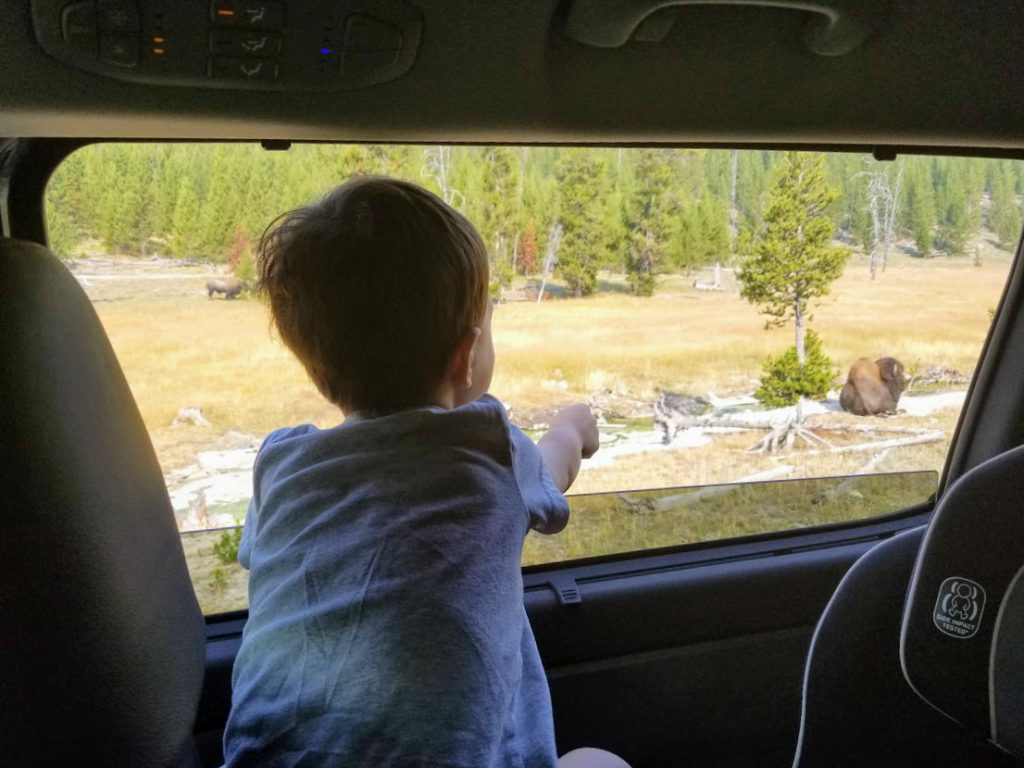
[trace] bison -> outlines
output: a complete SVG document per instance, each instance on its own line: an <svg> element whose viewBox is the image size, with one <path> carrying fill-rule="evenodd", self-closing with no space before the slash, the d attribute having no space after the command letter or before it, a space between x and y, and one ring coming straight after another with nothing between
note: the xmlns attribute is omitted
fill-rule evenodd
<svg viewBox="0 0 1024 768"><path fill-rule="evenodd" d="M244 282L233 276L214 278L207 281L206 286L209 298L212 298L215 293L223 294L226 299L234 299L247 287Z"/></svg>
<svg viewBox="0 0 1024 768"><path fill-rule="evenodd" d="M907 384L903 364L893 357L884 357L874 361L866 357L861 357L851 366L847 381L840 392L840 404L845 411L862 416L895 413L899 399Z"/></svg>

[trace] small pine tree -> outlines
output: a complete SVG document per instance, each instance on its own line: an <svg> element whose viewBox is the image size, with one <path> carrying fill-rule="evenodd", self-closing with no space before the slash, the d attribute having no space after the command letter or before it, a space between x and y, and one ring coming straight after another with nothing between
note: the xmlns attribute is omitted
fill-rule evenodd
<svg viewBox="0 0 1024 768"><path fill-rule="evenodd" d="M805 152L786 152L774 170L774 183L767 196L763 227L758 235L754 254L743 261L737 276L741 283L741 295L752 303L760 305L762 313L768 315L766 327L781 326L793 318L795 329L795 350L800 367L806 363L805 329L810 302L829 293L831 283L840 276L850 255L849 249L831 244L835 225L826 213L839 192L825 181L824 156Z"/></svg>
<svg viewBox="0 0 1024 768"><path fill-rule="evenodd" d="M248 237L240 225L236 225L232 240L228 248L226 261L228 270L237 275L237 271L245 253L250 250L250 243Z"/></svg>
<svg viewBox="0 0 1024 768"><path fill-rule="evenodd" d="M836 370L830 358L822 351L820 337L812 330L808 330L806 337L806 359L803 365L799 363L795 346L791 346L780 356L766 360L759 387L753 395L767 407L780 407L794 404L802 397L821 399L826 395L836 374Z"/></svg>

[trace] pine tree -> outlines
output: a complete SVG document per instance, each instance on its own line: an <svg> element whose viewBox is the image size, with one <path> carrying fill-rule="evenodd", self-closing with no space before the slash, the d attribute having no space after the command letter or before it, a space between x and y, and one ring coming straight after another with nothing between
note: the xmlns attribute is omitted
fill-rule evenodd
<svg viewBox="0 0 1024 768"><path fill-rule="evenodd" d="M276 217L285 212L280 202L279 187L275 182L275 165L274 154L259 150L261 153L249 158L250 170L248 184L244 194L244 200L238 216L242 228L254 242L258 241L266 229Z"/></svg>
<svg viewBox="0 0 1024 768"><path fill-rule="evenodd" d="M727 259L729 255L730 245L730 238L728 226L728 212L724 203L713 198L709 189L705 188L702 192L696 207L697 222L700 229L702 247L700 252L704 264Z"/></svg>
<svg viewBox="0 0 1024 768"><path fill-rule="evenodd" d="M557 270L575 297L591 295L597 287L597 271L605 256L608 237L602 226L603 220L602 199L607 187L605 166L591 149L574 147L563 150L556 169L559 197L559 216L562 226L562 235L558 253Z"/></svg>
<svg viewBox="0 0 1024 768"><path fill-rule="evenodd" d="M46 222L49 248L61 258L68 258L80 240L79 223L82 210L81 184L83 176L84 165L81 153L76 152L64 161L53 174L47 186L45 198Z"/></svg>
<svg viewBox="0 0 1024 768"><path fill-rule="evenodd" d="M917 252L924 257L931 255L933 244L933 230L935 226L935 203L930 164L910 162L908 166L908 174L904 205L906 226L914 238Z"/></svg>
<svg viewBox="0 0 1024 768"><path fill-rule="evenodd" d="M981 219L980 196L975 171L963 158L941 158L936 161L936 207L939 215L938 240L941 247L951 255L958 256L965 254L969 242L980 226Z"/></svg>
<svg viewBox="0 0 1024 768"><path fill-rule="evenodd" d="M831 244L834 226L826 211L839 192L825 182L824 159L822 155L802 152L786 152L773 171L773 184L767 196L763 227L759 233L755 254L744 261L738 274L742 296L752 303L760 305L762 313L768 315L766 327L785 325L792 317L795 327L795 346L798 364L803 367L806 361L805 326L810 302L828 293L832 282L840 276L850 253L848 249Z"/></svg>
<svg viewBox="0 0 1024 768"><path fill-rule="evenodd" d="M494 147L487 152L482 201L483 208L480 228L491 255L491 278L497 284L499 292L511 284L515 266L512 262L514 251L514 239L521 209L517 188L519 172L518 166L519 158L515 151L506 147Z"/></svg>
<svg viewBox="0 0 1024 768"><path fill-rule="evenodd" d="M245 168L227 148L214 158L206 195L202 205L199 224L201 254L206 258L219 262L224 260L233 235L238 225L238 215L240 198L246 188Z"/></svg>
<svg viewBox="0 0 1024 768"><path fill-rule="evenodd" d="M152 181L152 171L147 159L147 147L135 145L117 145L111 155L109 164L105 169L105 181L99 231L106 247L112 252L126 252L140 254L143 249L143 244L150 234L146 225Z"/></svg>
<svg viewBox="0 0 1024 768"><path fill-rule="evenodd" d="M998 237L1001 245L1008 250L1015 247L1021 235L1021 210L1016 198L1015 181L1011 165L1004 161L995 167L992 180L991 201L989 213L989 227Z"/></svg>
<svg viewBox="0 0 1024 768"><path fill-rule="evenodd" d="M172 221L172 229L173 251L180 258L192 259L197 255L201 240L201 231L199 225L200 204L195 181L187 176L183 176L180 183Z"/></svg>
<svg viewBox="0 0 1024 768"><path fill-rule="evenodd" d="M666 271L664 262L672 232L672 219L675 208L671 194L673 178L671 163L671 150L644 149L638 150L635 178L627 213L629 237L625 258L625 266L629 283L634 294L647 297L653 294L658 273Z"/></svg>

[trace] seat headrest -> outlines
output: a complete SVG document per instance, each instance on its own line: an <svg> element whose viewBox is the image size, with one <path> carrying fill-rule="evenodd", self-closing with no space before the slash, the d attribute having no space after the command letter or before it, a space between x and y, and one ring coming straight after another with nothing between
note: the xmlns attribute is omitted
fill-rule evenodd
<svg viewBox="0 0 1024 768"><path fill-rule="evenodd" d="M926 701L961 724L979 732L1011 754L1024 758L1024 578L1024 445L977 466L949 488L935 511L917 560L904 613L901 637L901 661L908 683Z"/></svg>
<svg viewBox="0 0 1024 768"><path fill-rule="evenodd" d="M204 670L204 623L191 585L165 485L150 440L115 356L89 299L69 271L45 248L29 243L0 239L0 596L0 708L6 721L0 731L0 762L16 764L167 766L189 742Z"/></svg>

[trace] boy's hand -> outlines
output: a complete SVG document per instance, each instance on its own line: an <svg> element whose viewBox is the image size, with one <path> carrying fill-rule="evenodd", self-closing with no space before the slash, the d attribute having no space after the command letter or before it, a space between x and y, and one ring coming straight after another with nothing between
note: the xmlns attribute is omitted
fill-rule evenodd
<svg viewBox="0 0 1024 768"><path fill-rule="evenodd" d="M561 427L562 425L575 431L579 437L581 445L581 458L589 458L599 449L599 432L596 420L588 404L583 403L577 403L560 410L553 419L551 425L552 430Z"/></svg>
<svg viewBox="0 0 1024 768"><path fill-rule="evenodd" d="M538 445L556 487L563 492L569 488L579 471L581 459L591 457L599 448L599 435L596 420L587 404L578 403L561 410L552 420L550 430L539 440Z"/></svg>

